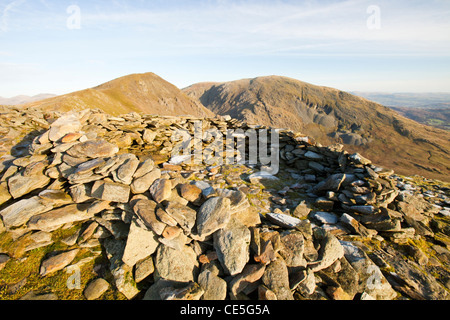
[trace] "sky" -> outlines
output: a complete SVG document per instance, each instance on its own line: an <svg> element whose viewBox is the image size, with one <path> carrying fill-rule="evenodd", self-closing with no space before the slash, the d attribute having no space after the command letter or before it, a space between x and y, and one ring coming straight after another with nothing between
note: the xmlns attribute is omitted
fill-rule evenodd
<svg viewBox="0 0 450 320"><path fill-rule="evenodd" d="M133 73L153 72L180 88L202 81L227 81L271 75L286 76L318 85L332 87L347 91L386 92L450 92L450 0L320 0L118 0L114 1L92 0L0 0L0 97L11 97L21 94L32 95L43 93L63 94L95 86L113 79Z"/></svg>

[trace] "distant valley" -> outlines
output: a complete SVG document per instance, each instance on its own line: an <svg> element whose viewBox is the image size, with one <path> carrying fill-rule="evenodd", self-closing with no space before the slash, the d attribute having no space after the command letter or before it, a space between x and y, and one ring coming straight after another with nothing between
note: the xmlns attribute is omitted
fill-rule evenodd
<svg viewBox="0 0 450 320"><path fill-rule="evenodd" d="M446 130L450 130L450 93L388 93L366 92L352 92L354 94L389 107L398 112L402 115L417 122Z"/></svg>

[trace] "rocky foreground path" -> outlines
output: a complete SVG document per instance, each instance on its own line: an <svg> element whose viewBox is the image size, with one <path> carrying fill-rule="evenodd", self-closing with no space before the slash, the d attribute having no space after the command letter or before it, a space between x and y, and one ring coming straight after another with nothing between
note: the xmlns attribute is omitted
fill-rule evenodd
<svg viewBox="0 0 450 320"><path fill-rule="evenodd" d="M170 139L178 129L193 136L195 121L201 121L204 130L260 129L229 118L201 119L186 117L159 117L133 113L114 118L96 109L64 114L0 108L0 299L86 299L217 300L232 299L289 300L410 299L425 300L448 299L450 287L450 191L448 184L416 177L400 177L390 170L379 168L360 155L347 153L339 146L324 147L310 143L305 136L286 130L280 130L280 171L276 176L260 174L261 165L242 164L224 165L190 164L186 157L171 157L172 151L182 145ZM208 151L214 139L205 134L200 141L203 151Z"/></svg>

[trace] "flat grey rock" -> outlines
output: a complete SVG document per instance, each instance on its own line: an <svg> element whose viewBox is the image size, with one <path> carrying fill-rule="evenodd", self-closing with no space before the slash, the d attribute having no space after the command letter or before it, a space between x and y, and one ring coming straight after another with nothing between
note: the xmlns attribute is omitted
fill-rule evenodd
<svg viewBox="0 0 450 320"><path fill-rule="evenodd" d="M238 220L236 218L232 217L226 227L214 233L214 248L215 248L220 262L226 272L231 275L236 275L242 271L250 258L249 248L251 239L251 233L249 229Z"/></svg>
<svg viewBox="0 0 450 320"><path fill-rule="evenodd" d="M153 254L156 250L159 244L157 239L157 235L152 231L146 229L146 228L139 226L135 219L131 224L125 248L122 259L122 261L130 267L133 267L137 262L146 258Z"/></svg>
<svg viewBox="0 0 450 320"><path fill-rule="evenodd" d="M284 228L290 229L294 229L299 225L300 225L302 220L299 219L285 214L271 213L267 213L266 216L271 222L275 224Z"/></svg>
<svg viewBox="0 0 450 320"><path fill-rule="evenodd" d="M230 206L231 201L227 198L218 197L214 197L209 199L202 205L198 211L197 216L197 229L199 236L206 236L211 234L227 225L231 217Z"/></svg>

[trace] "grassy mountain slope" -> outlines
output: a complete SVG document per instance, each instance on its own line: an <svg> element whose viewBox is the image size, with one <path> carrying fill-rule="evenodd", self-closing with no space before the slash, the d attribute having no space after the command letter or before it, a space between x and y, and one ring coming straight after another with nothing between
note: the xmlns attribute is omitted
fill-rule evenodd
<svg viewBox="0 0 450 320"><path fill-rule="evenodd" d="M188 95L199 100L202 104L215 113L222 115L227 115L256 124L263 124L302 132L323 144L344 143L349 151L359 152L379 165L394 169L401 174L419 174L430 178L450 181L450 136L446 131L426 126L406 118L384 106L333 88L316 86L290 78L275 76L254 78L222 83L205 83L195 84L182 90Z"/></svg>
<svg viewBox="0 0 450 320"><path fill-rule="evenodd" d="M130 75L116 79L93 88L79 91L32 103L26 104L25 107L37 107L46 110L56 110L61 111L80 110L88 108L92 109L97 108L113 115L125 114L134 111L149 114L165 115L172 116L179 115L210 116L214 115L199 103L189 97L176 87L153 73L143 73Z"/></svg>

